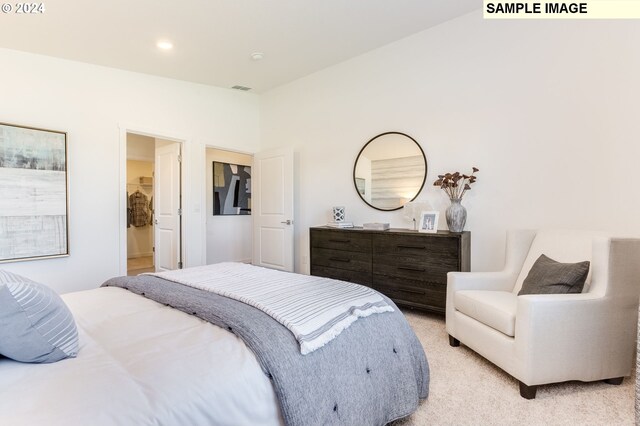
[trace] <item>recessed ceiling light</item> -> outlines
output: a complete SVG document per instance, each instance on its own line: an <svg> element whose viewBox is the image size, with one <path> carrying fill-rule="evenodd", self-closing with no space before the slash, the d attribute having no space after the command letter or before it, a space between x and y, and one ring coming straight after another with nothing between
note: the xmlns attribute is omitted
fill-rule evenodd
<svg viewBox="0 0 640 426"><path fill-rule="evenodd" d="M169 50L173 48L173 43L167 40L162 40L157 42L157 47L160 49L165 50Z"/></svg>
<svg viewBox="0 0 640 426"><path fill-rule="evenodd" d="M251 59L255 61L258 61L263 59L264 58L264 54L260 52L256 52L251 54Z"/></svg>

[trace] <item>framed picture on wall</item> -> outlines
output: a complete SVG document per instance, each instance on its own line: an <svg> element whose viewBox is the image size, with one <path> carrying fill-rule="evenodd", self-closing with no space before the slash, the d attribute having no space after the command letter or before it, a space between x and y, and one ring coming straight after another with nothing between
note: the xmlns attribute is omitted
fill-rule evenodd
<svg viewBox="0 0 640 426"><path fill-rule="evenodd" d="M419 232L430 233L437 233L438 228L439 212L437 211L423 211L421 214L419 224L419 229L418 227Z"/></svg>
<svg viewBox="0 0 640 426"><path fill-rule="evenodd" d="M247 166L213 161L213 215L251 215L251 167Z"/></svg>
<svg viewBox="0 0 640 426"><path fill-rule="evenodd" d="M64 132L0 123L0 203L0 262L27 260L65 256L69 256L68 235L68 191L67 136Z"/></svg>

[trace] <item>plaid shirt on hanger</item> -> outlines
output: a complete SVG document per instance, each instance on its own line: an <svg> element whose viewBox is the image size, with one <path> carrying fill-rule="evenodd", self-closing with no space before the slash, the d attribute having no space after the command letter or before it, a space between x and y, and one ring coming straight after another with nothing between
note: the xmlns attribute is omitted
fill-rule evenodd
<svg viewBox="0 0 640 426"><path fill-rule="evenodd" d="M142 227L148 224L150 219L149 206L148 200L146 195L139 191L134 192L136 193L131 194L129 198L131 210L131 224L135 227Z"/></svg>

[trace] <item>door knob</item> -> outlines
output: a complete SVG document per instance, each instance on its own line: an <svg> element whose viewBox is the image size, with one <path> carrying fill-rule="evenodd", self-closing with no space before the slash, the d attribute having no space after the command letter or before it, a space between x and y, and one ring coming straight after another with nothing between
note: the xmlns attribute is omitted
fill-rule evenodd
<svg viewBox="0 0 640 426"><path fill-rule="evenodd" d="M280 222L283 224L290 225L293 223L291 219L290 221L289 219L285 221Z"/></svg>

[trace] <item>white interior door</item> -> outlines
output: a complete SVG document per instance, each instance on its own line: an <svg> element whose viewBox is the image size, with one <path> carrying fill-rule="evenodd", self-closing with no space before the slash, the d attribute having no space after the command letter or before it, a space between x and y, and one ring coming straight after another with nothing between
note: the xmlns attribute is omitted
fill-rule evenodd
<svg viewBox="0 0 640 426"><path fill-rule="evenodd" d="M155 261L156 271L163 271L181 268L181 228L180 224L181 204L180 150L181 146L178 142L167 145L156 147L155 156L154 209L154 227Z"/></svg>
<svg viewBox="0 0 640 426"><path fill-rule="evenodd" d="M293 184L293 153L290 149L260 153L254 156L252 183L252 211L254 226L254 243L253 264L260 266L289 271L293 271L294 267Z"/></svg>

